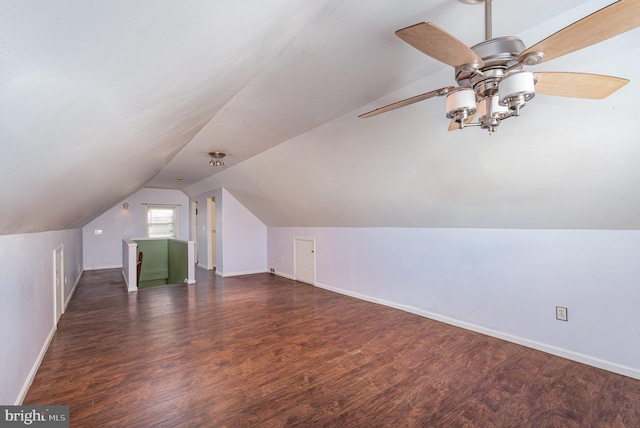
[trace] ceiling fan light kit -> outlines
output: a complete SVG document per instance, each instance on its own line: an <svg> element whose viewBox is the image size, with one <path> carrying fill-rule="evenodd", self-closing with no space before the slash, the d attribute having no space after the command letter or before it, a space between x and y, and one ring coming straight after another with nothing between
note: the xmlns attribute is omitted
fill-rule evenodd
<svg viewBox="0 0 640 428"><path fill-rule="evenodd" d="M446 118L465 121L467 118L476 112L476 93L471 89L462 89L449 93L446 97L446 110L447 108ZM465 118L462 118L463 114Z"/></svg>
<svg viewBox="0 0 640 428"><path fill-rule="evenodd" d="M214 152L209 152L210 160L209 164L212 166L224 166L224 162L223 159L226 155L224 153L216 151Z"/></svg>
<svg viewBox="0 0 640 428"><path fill-rule="evenodd" d="M510 112L508 107L499 104L499 97L494 95L489 97L484 98L478 102L478 106L477 113L479 123L485 123L487 127L497 126L500 120L504 119Z"/></svg>
<svg viewBox="0 0 640 428"><path fill-rule="evenodd" d="M504 119L520 115L520 110L535 97L536 92L549 95L591 99L600 99L610 95L628 83L628 79L584 73L543 72L535 73L524 70L524 66L532 66L578 50L640 26L640 0L620 0L566 27L528 49L519 38L511 36L492 38L492 0L458 0L469 5L485 4L485 41L470 47L434 24L424 22L398 30L396 34L404 41L429 56L453 67L457 87L446 87L387 105L363 114L358 117L366 118L437 96L446 96L446 117L451 120L450 131L476 125L493 133Z"/></svg>
<svg viewBox="0 0 640 428"><path fill-rule="evenodd" d="M511 74L501 80L498 85L499 103L500 105L509 107L510 110L517 111L535 96L535 82L533 73L522 71Z"/></svg>

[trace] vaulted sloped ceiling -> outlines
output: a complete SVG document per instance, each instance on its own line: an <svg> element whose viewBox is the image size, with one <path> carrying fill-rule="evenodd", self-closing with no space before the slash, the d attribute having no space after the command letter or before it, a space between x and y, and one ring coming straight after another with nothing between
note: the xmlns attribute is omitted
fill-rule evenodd
<svg viewBox="0 0 640 428"><path fill-rule="evenodd" d="M483 39L483 8L453 0L392 2L320 0L226 1L4 1L0 5L0 143L2 147L0 235L79 227L141 187L179 188L192 196L223 185L268 225L319 226L484 227L639 229L640 122L635 119L639 84L640 29L536 67L537 71L590 72L629 78L632 82L604 101L580 100L539 95L523 109L522 116L505 121L493 135L474 128L448 133L442 97L367 119L357 119L357 115L390 102L454 83L451 69L415 50L394 35L394 30L422 21L432 21L471 46ZM494 35L517 35L529 46L574 21L605 6L612 1L544 0L535 2L494 0ZM225 167L217 170L208 165L207 151L226 151Z"/></svg>

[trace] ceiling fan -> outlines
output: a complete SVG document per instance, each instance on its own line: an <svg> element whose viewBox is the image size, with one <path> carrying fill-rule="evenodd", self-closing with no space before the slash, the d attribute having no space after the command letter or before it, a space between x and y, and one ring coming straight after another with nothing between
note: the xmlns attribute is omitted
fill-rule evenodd
<svg viewBox="0 0 640 428"><path fill-rule="evenodd" d="M526 72L523 66L533 66L592 45L640 26L640 0L620 0L566 27L527 49L521 39L510 36L493 38L491 26L492 0L459 0L466 4L485 4L485 41L469 48L464 43L431 22L424 22L396 31L396 35L409 44L429 56L455 68L455 78L459 86L448 86L387 105L363 114L358 117L367 118L437 96L446 96L446 117L451 119L449 131L477 125L494 133L502 120L519 115L522 107L538 93L558 96L593 99L605 98L628 83L628 79L585 73L550 72Z"/></svg>

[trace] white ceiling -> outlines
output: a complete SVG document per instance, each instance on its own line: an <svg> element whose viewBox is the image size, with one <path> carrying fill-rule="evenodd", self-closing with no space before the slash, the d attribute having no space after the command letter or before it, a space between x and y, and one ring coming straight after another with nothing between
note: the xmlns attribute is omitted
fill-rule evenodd
<svg viewBox="0 0 640 428"><path fill-rule="evenodd" d="M456 0L419 1L259 0L218 1L204 0L0 1L0 113L1 169L5 184L0 190L0 235L79 227L142 187L177 188L192 196L223 185L269 226L352 226L562 228L640 229L640 144L640 123L636 120L640 49L639 29L539 66L534 70L590 72L629 78L632 83L603 101L566 99L539 95L526 106L521 117L505 121L493 136L476 128L448 133L442 97L367 119L357 119L357 115L394 101L454 83L452 70L402 42L393 31L421 21L432 21L471 46L483 39L483 6L467 6ZM604 0L494 0L494 36L517 35L529 46L569 24L611 3ZM224 169L209 166L207 153L216 149L227 153Z"/></svg>

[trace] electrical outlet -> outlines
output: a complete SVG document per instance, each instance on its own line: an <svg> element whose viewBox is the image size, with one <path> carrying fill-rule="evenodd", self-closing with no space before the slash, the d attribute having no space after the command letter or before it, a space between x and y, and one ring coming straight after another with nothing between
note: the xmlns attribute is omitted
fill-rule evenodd
<svg viewBox="0 0 640 428"><path fill-rule="evenodd" d="M567 308L565 307L556 306L556 319L562 321L568 321L568 315Z"/></svg>
<svg viewBox="0 0 640 428"><path fill-rule="evenodd" d="M270 268L270 273L273 273L271 274L275 273L275 269L274 268Z"/></svg>
<svg viewBox="0 0 640 428"><path fill-rule="evenodd" d="M100 235L102 234L102 230L100 229L95 229L94 233L96 234L94 235Z"/></svg>

